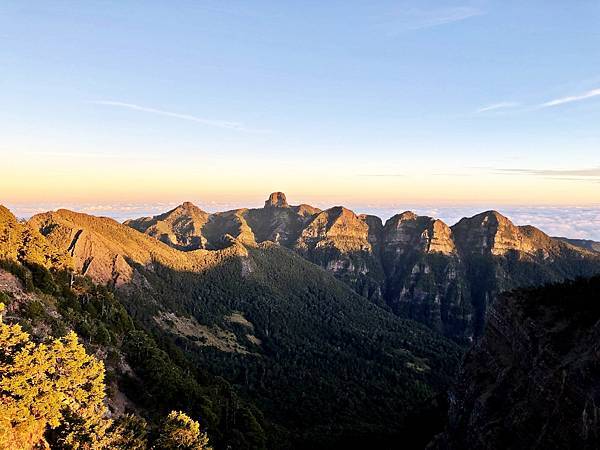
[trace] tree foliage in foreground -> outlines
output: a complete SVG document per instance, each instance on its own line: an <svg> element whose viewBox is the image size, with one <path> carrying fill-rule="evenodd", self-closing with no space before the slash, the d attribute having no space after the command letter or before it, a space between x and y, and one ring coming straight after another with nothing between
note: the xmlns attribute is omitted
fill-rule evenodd
<svg viewBox="0 0 600 450"><path fill-rule="evenodd" d="M106 417L106 407L104 403L104 368L102 363L92 356L86 354L85 349L78 342L77 336L72 332L63 338L56 339L47 344L34 344L19 325L0 324L0 402L2 406L0 416L0 444L4 448L29 448L39 445L49 445L64 448L79 448L92 449L105 447L110 422Z"/></svg>
<svg viewBox="0 0 600 450"><path fill-rule="evenodd" d="M200 428L200 424L181 412L172 412L166 419L152 446L147 439L148 432L145 420L133 415L126 415L113 422L107 416L105 401L104 365L93 356L87 354L74 332L46 343L36 344L19 325L4 324L0 321L0 450L45 448L94 450L99 449L180 449L199 450L208 449L208 437ZM4 305L0 302L0 318Z"/></svg>
<svg viewBox="0 0 600 450"><path fill-rule="evenodd" d="M162 427L160 435L156 443L156 448L164 450L174 450L178 449L195 450L209 450L207 435L201 431L199 423L190 418L182 412L178 411L173 411L167 416Z"/></svg>

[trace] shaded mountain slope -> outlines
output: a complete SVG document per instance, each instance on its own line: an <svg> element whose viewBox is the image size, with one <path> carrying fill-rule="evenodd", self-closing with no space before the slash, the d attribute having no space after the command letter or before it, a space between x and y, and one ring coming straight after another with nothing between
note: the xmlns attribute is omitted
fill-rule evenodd
<svg viewBox="0 0 600 450"><path fill-rule="evenodd" d="M455 449L495 449L499 448L522 449L572 448L595 449L600 445L600 287L600 277L535 289L518 291L502 296L492 307L483 339L466 357L458 382L454 390L448 432L436 442L436 447Z"/></svg>
<svg viewBox="0 0 600 450"><path fill-rule="evenodd" d="M187 360L229 381L244 398L260 409L271 426L269 436L271 448L306 447L336 448L343 442L390 442L402 437L408 445L413 439L421 441L436 428L436 411L431 402L444 391L454 370L459 352L455 346L417 323L401 319L366 301L330 274L287 249L268 243L246 247L233 238L228 249L215 251L199 250L182 252L109 219L93 217L62 210L34 217L30 222L45 231L50 242L71 252L78 268L97 280L116 286L118 295L135 321L159 339L180 349ZM413 421L424 414L430 418L428 432L416 431Z"/></svg>

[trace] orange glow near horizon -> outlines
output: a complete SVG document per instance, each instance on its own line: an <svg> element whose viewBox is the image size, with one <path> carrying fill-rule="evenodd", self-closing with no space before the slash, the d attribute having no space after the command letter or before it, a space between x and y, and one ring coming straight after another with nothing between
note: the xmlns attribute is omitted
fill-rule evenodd
<svg viewBox="0 0 600 450"><path fill-rule="evenodd" d="M134 158L114 160L109 158L76 158L71 155L45 156L26 154L11 162L0 181L0 203L52 203L179 202L183 201L261 203L271 191L280 190L287 193L291 203L390 205L399 203L422 204L557 205L587 205L600 203L600 187L596 181L559 179L516 173L500 173L483 169L447 169L440 175L440 168L399 173L388 168L346 161L324 161L317 165L301 160L259 161L255 159L233 160L224 159L208 161L195 160L179 161Z"/></svg>

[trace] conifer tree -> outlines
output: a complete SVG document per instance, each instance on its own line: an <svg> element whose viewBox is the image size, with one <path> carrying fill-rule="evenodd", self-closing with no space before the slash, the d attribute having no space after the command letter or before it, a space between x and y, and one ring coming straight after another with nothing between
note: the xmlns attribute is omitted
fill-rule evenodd
<svg viewBox="0 0 600 450"><path fill-rule="evenodd" d="M117 450L144 450L148 449L148 426L146 421L141 417L131 414L125 414L115 420L110 430L111 442L110 448Z"/></svg>
<svg viewBox="0 0 600 450"><path fill-rule="evenodd" d="M200 426L198 422L192 419L184 413L180 411L172 411L167 417L164 422L161 429L160 434L155 444L156 450L174 450L178 449L185 450L210 450L207 434L200 430Z"/></svg>
<svg viewBox="0 0 600 450"><path fill-rule="evenodd" d="M63 338L57 339L48 344L35 344L19 326L0 323L0 449L28 449L38 446L71 449L99 449L108 446L107 429L111 422L105 417L107 411L104 402L104 365L92 356L86 354L85 349L78 343L77 336L72 332Z"/></svg>

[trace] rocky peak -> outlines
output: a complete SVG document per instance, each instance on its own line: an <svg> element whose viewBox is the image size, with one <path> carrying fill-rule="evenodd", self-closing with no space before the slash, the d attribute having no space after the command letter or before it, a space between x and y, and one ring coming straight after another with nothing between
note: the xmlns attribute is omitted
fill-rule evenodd
<svg viewBox="0 0 600 450"><path fill-rule="evenodd" d="M360 218L352 211L340 206L329 209L316 214L310 223L304 228L299 239L299 246L310 245L314 245L318 242L322 245L332 245L344 251L365 249L370 250L370 245L368 240L369 228L368 224Z"/></svg>
<svg viewBox="0 0 600 450"><path fill-rule="evenodd" d="M295 207L294 208L297 214L305 218L310 217L322 211L321 210L321 209L306 204L302 204Z"/></svg>
<svg viewBox="0 0 600 450"><path fill-rule="evenodd" d="M418 248L427 253L439 253L450 254L455 252L455 245L453 241L451 229L444 222L425 216L419 216L412 212L408 211L394 216L387 221L384 227L383 236L384 243L395 248L397 252L403 252L408 249Z"/></svg>
<svg viewBox="0 0 600 450"><path fill-rule="evenodd" d="M462 218L452 229L460 246L469 253L476 253L498 255L503 255L512 250L519 250L528 251L530 246L525 243L524 237L517 226L516 226L506 217L496 211L486 211L470 218Z"/></svg>
<svg viewBox="0 0 600 450"><path fill-rule="evenodd" d="M194 204L188 201L186 201L182 203L181 208L184 209L188 210L192 210L197 208Z"/></svg>
<svg viewBox="0 0 600 450"><path fill-rule="evenodd" d="M172 210L162 215L158 216L161 220L169 219L167 217L174 216L179 216L183 215L187 216L204 215L209 215L207 213L191 202L186 201Z"/></svg>
<svg viewBox="0 0 600 450"><path fill-rule="evenodd" d="M547 256L561 251L561 247L566 247L564 243L553 239L540 230L532 226L516 226L506 217L496 211L488 211L469 218L464 218L452 228L457 242L465 252L470 253L490 254L498 256L504 255L510 251L518 251L531 254L543 253Z"/></svg>
<svg viewBox="0 0 600 450"><path fill-rule="evenodd" d="M426 238L427 244L427 251L447 254L454 253L456 250L451 228L447 224L440 220L436 219L431 219L429 228L421 235Z"/></svg>
<svg viewBox="0 0 600 450"><path fill-rule="evenodd" d="M270 194L269 198L265 202L264 208L288 208L289 206L287 202L285 194L282 192L275 192Z"/></svg>
<svg viewBox="0 0 600 450"><path fill-rule="evenodd" d="M398 228L402 227L404 222L412 222L418 219L419 216L411 211L406 211L395 215L388 219L385 224L385 228L389 230L393 228Z"/></svg>

